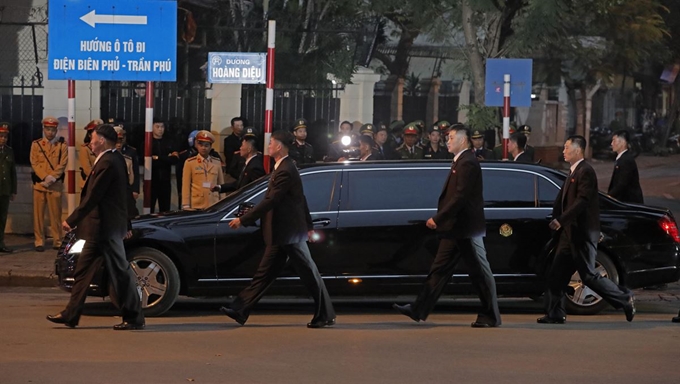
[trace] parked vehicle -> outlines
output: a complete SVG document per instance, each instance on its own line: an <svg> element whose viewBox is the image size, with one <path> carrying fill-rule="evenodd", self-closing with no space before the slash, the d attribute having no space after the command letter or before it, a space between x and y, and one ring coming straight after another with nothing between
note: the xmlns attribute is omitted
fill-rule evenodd
<svg viewBox="0 0 680 384"><path fill-rule="evenodd" d="M332 297L415 295L433 260L438 243L435 233L425 227L424 222L436 212L437 199L450 168L449 161L370 162L313 164L300 170L315 229L309 248ZM260 228L244 226L235 231L228 226L244 203L257 203L263 198L269 176L265 176L204 210L162 213L143 216L133 221L133 237L125 242L127 254L137 278L147 316L158 316L169 310L179 295L198 296L233 296L249 282L260 260L264 246ZM554 200L565 178L563 173L540 165L505 162L482 162L487 233L485 240L488 258L501 296L528 297L540 296L545 288L541 273L554 250L548 225ZM597 257L597 269L603 276L632 289L680 280L680 238L676 222L668 209L622 203L606 195L600 194L602 234ZM67 291L72 287L74 265L85 241L67 235L55 261L59 285ZM570 313L596 314L608 305L598 296L582 284L576 273L570 282L575 292L567 297ZM267 293L283 295L306 295L294 271L286 270ZM473 293L463 265L458 267L444 294L459 295ZM109 291L106 275L101 273L91 287L91 296L106 296Z"/></svg>

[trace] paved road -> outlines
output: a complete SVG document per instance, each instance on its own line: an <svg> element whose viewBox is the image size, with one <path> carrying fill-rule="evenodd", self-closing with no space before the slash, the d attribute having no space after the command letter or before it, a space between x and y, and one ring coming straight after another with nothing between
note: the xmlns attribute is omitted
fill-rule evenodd
<svg viewBox="0 0 680 384"><path fill-rule="evenodd" d="M425 323L414 323L391 311L387 303L369 303L338 306L338 325L331 329L310 330L304 326L312 311L307 302L272 301L257 308L246 327L240 327L215 311L220 301L184 300L165 317L150 319L145 331L115 332L110 327L118 322L108 304L95 300L88 304L79 329L70 329L47 322L43 316L60 311L68 296L52 288L0 288L0 346L0 383L402 383L415 382L438 383L632 383L678 383L678 350L680 343L680 325L668 321L677 310L677 302L653 301L641 302L634 322L626 323L622 312L609 311L597 316L572 316L563 326L544 326L535 323L540 307L528 301L501 301L504 325L496 329L471 329L468 324L474 319L475 301L459 300L440 307Z"/></svg>

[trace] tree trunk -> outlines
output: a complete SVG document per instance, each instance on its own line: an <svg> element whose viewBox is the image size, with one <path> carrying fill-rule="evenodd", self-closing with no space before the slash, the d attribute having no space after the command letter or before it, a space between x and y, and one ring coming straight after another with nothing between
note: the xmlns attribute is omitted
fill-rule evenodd
<svg viewBox="0 0 680 384"><path fill-rule="evenodd" d="M305 45L307 38L310 21L313 13L314 5L314 0L307 0L307 4L306 8L305 17L303 24L303 30L298 49L298 54L303 55L305 52Z"/></svg>
<svg viewBox="0 0 680 384"><path fill-rule="evenodd" d="M485 63L479 49L479 43L477 39L477 27L472 23L473 11L468 0L462 2L462 23L466 44L475 92L475 102L481 105L485 95Z"/></svg>

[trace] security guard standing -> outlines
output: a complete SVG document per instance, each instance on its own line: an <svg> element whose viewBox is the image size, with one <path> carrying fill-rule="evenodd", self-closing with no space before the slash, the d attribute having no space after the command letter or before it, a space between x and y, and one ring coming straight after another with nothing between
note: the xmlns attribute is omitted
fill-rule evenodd
<svg viewBox="0 0 680 384"><path fill-rule="evenodd" d="M448 151L441 141L441 129L439 125L433 125L429 131L429 139L427 144L424 148L424 159L446 159L450 157Z"/></svg>
<svg viewBox="0 0 680 384"><path fill-rule="evenodd" d="M491 160L495 159L494 155L492 151L485 148L485 144L484 139L485 135L484 132L478 129L474 129L471 134L471 138L473 149L475 155L478 160Z"/></svg>
<svg viewBox="0 0 680 384"><path fill-rule="evenodd" d="M196 147L199 154L186 160L183 171L182 200L182 209L203 209L219 201L219 192L211 192L212 186L224 184L225 182L221 167L221 161L219 157L210 156L211 149L215 139L211 132L204 130L200 130L196 136Z"/></svg>
<svg viewBox="0 0 680 384"><path fill-rule="evenodd" d="M293 134L295 139L290 155L298 166L304 164L315 163L313 146L306 141L307 135L307 121L303 118L298 118L293 129Z"/></svg>
<svg viewBox="0 0 680 384"><path fill-rule="evenodd" d="M138 179L138 176L134 170L139 168L135 168L135 162L131 156L123 152L126 134L122 126L119 125L114 127L117 135L116 150L122 154L126 164L126 170L128 177L127 182L127 198L128 206L127 204L128 220L138 215L139 215L135 202L136 197L133 194L133 188L136 178Z"/></svg>
<svg viewBox="0 0 680 384"><path fill-rule="evenodd" d="M391 160L395 159L396 155L395 149L388 145L388 127L384 123L380 122L375 128L374 139L374 151L376 154L376 160Z"/></svg>
<svg viewBox="0 0 680 384"><path fill-rule="evenodd" d="M98 119L93 120L85 126L86 134L84 142L78 151L78 156L80 167L79 187L82 189L88 176L90 174L95 161L96 157L90 148L89 145L93 131L98 125L103 124L103 120Z"/></svg>
<svg viewBox="0 0 680 384"><path fill-rule="evenodd" d="M403 133L403 137L404 143L396 149L397 155L398 153L400 159L423 159L424 153L423 148L417 145L418 139L420 134L417 127L414 123L410 123L404 127Z"/></svg>
<svg viewBox="0 0 680 384"><path fill-rule="evenodd" d="M522 133L526 136L527 140L527 143L524 150L525 155L528 157L529 162L534 162L535 160L535 151L534 147L528 144L531 136L532 128L528 125L524 124L526 125L519 126L518 131Z"/></svg>
<svg viewBox="0 0 680 384"><path fill-rule="evenodd" d="M17 192L17 177L15 160L13 150L7 144L9 133L9 124L5 122L0 122L0 252L5 253L12 253L11 249L7 248L4 242L4 235L9 205L9 202L15 199Z"/></svg>
<svg viewBox="0 0 680 384"><path fill-rule="evenodd" d="M33 215L35 243L35 250L43 253L45 240L44 227L44 211L47 204L50 220L51 234L53 238L53 249L59 249L64 234L61 227L62 205L62 197L64 174L68 159L68 149L62 137L57 138L56 134L59 123L56 118L50 116L42 120L44 138L33 141L30 152L30 161L32 169L33 193Z"/></svg>

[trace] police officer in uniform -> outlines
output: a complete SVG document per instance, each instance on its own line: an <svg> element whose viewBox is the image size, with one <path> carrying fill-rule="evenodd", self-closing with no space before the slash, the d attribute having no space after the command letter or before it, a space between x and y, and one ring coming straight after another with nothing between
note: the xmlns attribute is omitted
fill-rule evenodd
<svg viewBox="0 0 680 384"><path fill-rule="evenodd" d="M528 161L533 163L535 160L535 151L534 147L528 144L531 136L532 128L528 125L522 125L518 128L518 132L522 133L526 136L527 140L527 144L526 144L524 149L524 153L528 160Z"/></svg>
<svg viewBox="0 0 680 384"><path fill-rule="evenodd" d="M450 157L448 151L441 141L441 129L439 125L433 125L429 131L429 139L427 144L424 148L424 159L446 159Z"/></svg>
<svg viewBox="0 0 680 384"><path fill-rule="evenodd" d="M418 129L414 123L410 123L404 127L403 133L403 137L404 143L396 149L396 151L400 159L423 159L424 153L422 147L418 146L417 144L420 133L419 133Z"/></svg>
<svg viewBox="0 0 680 384"><path fill-rule="evenodd" d="M315 163L313 148L312 145L306 142L307 134L307 121L303 118L298 118L293 129L293 133L295 140L290 155L298 166L304 164Z"/></svg>
<svg viewBox="0 0 680 384"><path fill-rule="evenodd" d="M56 136L59 123L56 118L49 116L42 120L44 138L33 141L30 152L30 161L32 169L33 191L33 216L35 241L34 242L36 251L43 252L45 239L44 228L44 216L45 206L47 206L50 220L51 234L53 238L53 249L59 249L63 236L63 231L61 225L63 180L68 158L68 149L63 138Z"/></svg>
<svg viewBox="0 0 680 384"><path fill-rule="evenodd" d="M80 167L79 187L82 189L85 183L85 181L91 172L96 157L89 146L89 145L94 128L103 123L103 121L99 119L93 120L85 126L86 134L84 140L84 142L78 151L78 155Z"/></svg>
<svg viewBox="0 0 680 384"><path fill-rule="evenodd" d="M198 155L188 159L185 163L183 171L183 176L182 209L204 209L220 200L219 193L210 191L213 186L224 184L224 176L222 172L220 158L211 156L210 152L215 139L211 132L203 130L198 132L196 139L196 146L198 150Z"/></svg>
<svg viewBox="0 0 680 384"><path fill-rule="evenodd" d="M492 151L485 148L485 141L484 143L485 133L478 129L474 129L471 134L471 139L474 153L478 160L491 160L495 159L494 155Z"/></svg>
<svg viewBox="0 0 680 384"><path fill-rule="evenodd" d="M17 193L17 177L15 160L13 150L7 144L9 133L9 124L5 122L0 122L0 252L5 253L12 253L11 249L7 248L4 242L4 238L5 228L9 206L9 202L14 200Z"/></svg>
<svg viewBox="0 0 680 384"><path fill-rule="evenodd" d="M384 123L380 122L379 124L375 126L374 141L374 146L375 158L378 160L392 160L396 158L396 153L394 149L388 143L388 127Z"/></svg>
<svg viewBox="0 0 680 384"><path fill-rule="evenodd" d="M131 219L140 214L135 203L135 198L133 195L133 186L135 182L135 168L135 161L128 154L124 154L122 150L124 146L125 138L125 131L121 125L113 127L117 135L116 150L121 153L126 163L127 183L127 207L128 219ZM139 183L138 179L136 183Z"/></svg>

